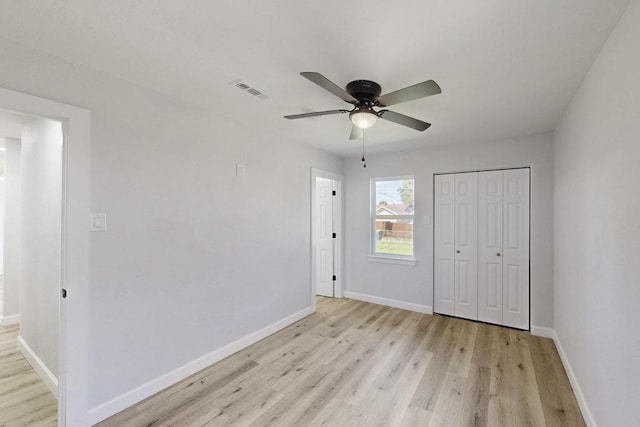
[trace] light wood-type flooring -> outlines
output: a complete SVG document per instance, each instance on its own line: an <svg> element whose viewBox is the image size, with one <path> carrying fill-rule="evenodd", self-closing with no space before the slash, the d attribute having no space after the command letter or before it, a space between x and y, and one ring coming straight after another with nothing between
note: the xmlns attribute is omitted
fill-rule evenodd
<svg viewBox="0 0 640 427"><path fill-rule="evenodd" d="M553 342L525 332L438 315L433 316L347 299L319 298L317 312L273 335L225 359L99 424L103 427L112 426L322 426L584 426L583 421L570 385Z"/></svg>
<svg viewBox="0 0 640 427"><path fill-rule="evenodd" d="M9 426L13 427L24 426L57 426L57 400L31 367L17 347L16 340L20 328L16 325L0 326L0 426Z"/></svg>

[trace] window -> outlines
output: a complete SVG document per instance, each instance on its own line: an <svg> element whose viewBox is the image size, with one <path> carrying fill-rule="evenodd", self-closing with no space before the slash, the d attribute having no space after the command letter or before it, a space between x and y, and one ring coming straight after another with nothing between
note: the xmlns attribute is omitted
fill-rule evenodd
<svg viewBox="0 0 640 427"><path fill-rule="evenodd" d="M371 248L372 255L379 256L402 258L413 258L414 190L414 176L407 177L379 178L372 179L371 184L372 199L371 216L372 231Z"/></svg>

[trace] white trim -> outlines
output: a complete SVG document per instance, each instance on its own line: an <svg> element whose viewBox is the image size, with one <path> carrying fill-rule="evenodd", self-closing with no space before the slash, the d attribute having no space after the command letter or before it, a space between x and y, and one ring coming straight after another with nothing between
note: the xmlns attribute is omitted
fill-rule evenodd
<svg viewBox="0 0 640 427"><path fill-rule="evenodd" d="M575 396L586 424L590 427L596 427L597 425L590 411L586 400L576 377L557 334L555 330L553 330L553 339L565 370L571 384Z"/></svg>
<svg viewBox="0 0 640 427"><path fill-rule="evenodd" d="M337 206L336 210L337 214L335 227L338 241L336 247L335 259L337 260L336 269L335 273L336 277L334 293L334 297L341 298L344 296L344 284L343 280L344 262L343 256L345 240L342 227L344 215L344 176L336 173L315 168L311 168L311 258L310 262L311 266L311 305L315 312L316 304L316 248L317 234L315 225L316 219L316 181L318 177L333 180L336 187Z"/></svg>
<svg viewBox="0 0 640 427"><path fill-rule="evenodd" d="M532 325L531 325L530 329L530 333L533 335L548 338L550 338L555 340L555 331L551 328Z"/></svg>
<svg viewBox="0 0 640 427"><path fill-rule="evenodd" d="M391 256L386 256L379 254L374 255L369 253L368 258L370 262L383 263L391 264L404 265L415 266L417 262L415 258L403 258Z"/></svg>
<svg viewBox="0 0 640 427"><path fill-rule="evenodd" d="M89 410L89 425L93 425L133 405L158 392L231 355L284 328L309 315L316 311L311 307L307 307L258 331L244 337L173 370L117 397Z"/></svg>
<svg viewBox="0 0 640 427"><path fill-rule="evenodd" d="M20 317L19 313L14 315L4 316L0 316L0 325L4 326L19 323Z"/></svg>
<svg viewBox="0 0 640 427"><path fill-rule="evenodd" d="M49 389L54 396L58 399L58 381L56 377L32 349L20 334L17 337L17 346L27 361Z"/></svg>
<svg viewBox="0 0 640 427"><path fill-rule="evenodd" d="M89 236L87 222L90 212L90 160L91 116L89 110L0 87L0 109L4 109L57 120L62 122L64 135L63 152L62 213L60 267L60 288L65 288L68 292L68 297L60 303L58 387L58 426L87 426L88 402L88 338Z"/></svg>
<svg viewBox="0 0 640 427"><path fill-rule="evenodd" d="M393 307L426 314L433 314L433 308L430 306L412 303L391 299L363 294L349 291L345 291L344 296L347 298L378 304Z"/></svg>

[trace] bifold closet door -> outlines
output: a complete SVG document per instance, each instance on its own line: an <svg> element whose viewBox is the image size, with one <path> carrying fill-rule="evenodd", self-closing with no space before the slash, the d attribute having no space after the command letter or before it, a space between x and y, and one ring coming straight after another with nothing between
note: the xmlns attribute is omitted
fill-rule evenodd
<svg viewBox="0 0 640 427"><path fill-rule="evenodd" d="M434 312L523 329L529 329L529 168L441 175L435 175L434 184Z"/></svg>
<svg viewBox="0 0 640 427"><path fill-rule="evenodd" d="M502 299L503 303L503 325L521 329L529 329L529 228L530 178L529 169L512 169L504 171L503 190L503 249L502 253L503 273Z"/></svg>
<svg viewBox="0 0 640 427"><path fill-rule="evenodd" d="M454 278L454 316L477 320L478 311L477 300L477 266L478 258L477 254L478 220L478 173L462 173L454 175L454 240L455 251Z"/></svg>
<svg viewBox="0 0 640 427"><path fill-rule="evenodd" d="M434 180L434 281L434 311L441 314L454 315L454 265L455 261L454 234L454 175L435 175Z"/></svg>
<svg viewBox="0 0 640 427"><path fill-rule="evenodd" d="M503 171L488 171L479 173L478 186L478 198L479 202L478 217L478 320L489 323L502 324L503 272L502 254L503 238Z"/></svg>
<svg viewBox="0 0 640 427"><path fill-rule="evenodd" d="M478 236L478 320L523 329L529 329L529 169L513 169L511 170L480 172L478 180L479 185Z"/></svg>
<svg viewBox="0 0 640 427"><path fill-rule="evenodd" d="M435 226L434 311L438 313L476 320L477 315L477 173L435 175Z"/></svg>

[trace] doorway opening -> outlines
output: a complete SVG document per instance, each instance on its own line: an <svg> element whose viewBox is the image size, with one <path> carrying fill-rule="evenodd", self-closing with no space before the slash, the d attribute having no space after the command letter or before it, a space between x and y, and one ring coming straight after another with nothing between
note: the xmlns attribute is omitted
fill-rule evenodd
<svg viewBox="0 0 640 427"><path fill-rule="evenodd" d="M1 112L0 120L0 143L3 155L3 167L1 203L3 207L2 242L3 261L2 266L2 324L17 324L18 333L15 343L25 359L56 399L49 398L41 400L42 406L31 407L28 411L39 411L47 417L53 416L57 410L59 359L60 307L62 204L63 136L62 122L56 120L11 112ZM16 417L28 414L20 414L19 410Z"/></svg>
<svg viewBox="0 0 640 427"><path fill-rule="evenodd" d="M6 193L4 199L14 207L19 206L19 228L13 221L10 228L4 227L6 242L2 244L5 277L3 293L3 311L0 323L20 323L20 333L17 343L25 357L52 391L57 393L57 426L88 425L88 321L89 233L88 227L89 209L89 170L90 113L85 109L6 89L0 87L0 114L21 118L19 138L4 138L6 173L4 181ZM10 294L9 285L10 271L19 275L19 287L10 297L17 301L17 308L8 306ZM15 260L10 253L19 255L19 269L9 264ZM7 246L15 241L18 234L19 248ZM16 212L3 209L3 213L16 216ZM13 318L9 310L17 310ZM5 215L4 223L11 219ZM15 195L21 200L16 204Z"/></svg>
<svg viewBox="0 0 640 427"><path fill-rule="evenodd" d="M312 285L312 306L316 307L316 296L343 298L342 262L343 244L342 232L343 176L318 169L312 169L311 193L312 197L312 255L311 264L312 275L311 279Z"/></svg>

